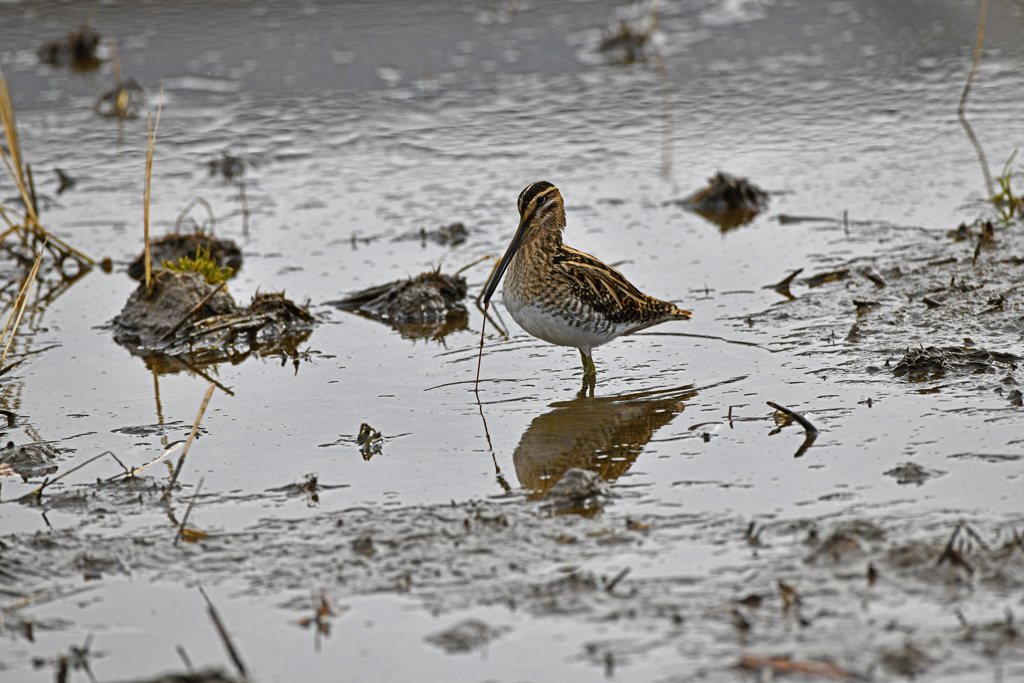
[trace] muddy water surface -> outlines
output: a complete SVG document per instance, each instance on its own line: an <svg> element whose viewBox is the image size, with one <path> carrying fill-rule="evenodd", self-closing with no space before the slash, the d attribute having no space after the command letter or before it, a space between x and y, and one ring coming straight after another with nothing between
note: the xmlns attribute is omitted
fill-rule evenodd
<svg viewBox="0 0 1024 683"><path fill-rule="evenodd" d="M11 349L23 363L4 377L1 406L19 417L5 439L60 448L58 475L108 449L129 467L142 465L188 434L208 384L218 385L171 500L177 520L203 481L189 525L209 536L179 545L160 497L170 478L160 463L133 482L95 483L122 471L110 457L95 461L22 504L43 478L2 477L0 560L4 615L0 669L20 680L51 680L60 657L92 637L88 662L99 680L139 679L186 667L174 649L180 643L195 666L231 671L196 586L205 585L255 679L634 680L742 680L744 655L830 662L853 675L987 681L1023 675L1024 645L1006 615L1021 612L1024 443L1017 358L940 352L908 374L894 372L909 347L955 347L1021 356L1021 223L999 223L991 245L947 235L963 222L994 218L978 157L955 114L975 43L976 9L956 3L664 3L640 63L627 66L598 49L603 33L624 17L644 25L648 8L602 2L556 5L415 3L102 5L94 15L104 65L87 75L40 64L35 50L86 18L47 3L14 2L0 8L0 56L48 229L94 257L115 260L111 275L94 269L68 286L51 270ZM416 337L322 304L347 293L436 268L451 272L503 251L516 226L515 197L529 182L556 182L568 202L566 242L615 264L642 289L694 312L692 321L662 326L598 349L595 396L580 396L578 353L531 339L495 304L508 336L488 325L479 405L471 388L482 315L470 304L469 325L440 339ZM270 289L310 303L321 323L294 357L275 355L177 371L119 348L108 326L136 285L123 271L140 250L146 117L162 101L151 210L156 233L169 232L197 195L213 208L216 232L240 243L246 262L229 287L238 302ZM994 173L1024 141L1020 5L993 1L982 61L967 110ZM772 192L769 210L727 232L677 205L721 168ZM597 471L612 484L612 496L594 516L552 515L539 498L570 465ZM91 104L111 83L111 43L116 39L123 71L147 89L141 118L119 121L97 117ZM337 605L327 636L302 627L322 589ZM406 237L459 221L469 237L455 246ZM767 400L801 412L821 431L812 442L798 423L782 425ZM244 172L229 180L210 168L225 152L244 160ZM363 452L356 439L363 422L383 434L379 451ZM486 262L466 271L474 297L490 272ZM770 287L800 267L790 300ZM818 284L799 279L843 269L847 277ZM58 196L56 167L78 180ZM300 487L312 473L322 487L315 494ZM209 220L196 209L183 222Z"/></svg>

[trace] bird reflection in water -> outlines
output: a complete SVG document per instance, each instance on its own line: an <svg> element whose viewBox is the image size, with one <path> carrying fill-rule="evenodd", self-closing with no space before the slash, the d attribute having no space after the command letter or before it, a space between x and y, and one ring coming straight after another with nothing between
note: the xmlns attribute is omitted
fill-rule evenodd
<svg viewBox="0 0 1024 683"><path fill-rule="evenodd" d="M596 472L607 482L613 482L627 471L657 430L672 420L698 392L692 385L598 398L579 396L573 400L554 403L550 411L535 418L523 434L513 456L516 474L522 487L529 490L528 499L535 500L543 499L547 493L569 468L580 468Z"/></svg>

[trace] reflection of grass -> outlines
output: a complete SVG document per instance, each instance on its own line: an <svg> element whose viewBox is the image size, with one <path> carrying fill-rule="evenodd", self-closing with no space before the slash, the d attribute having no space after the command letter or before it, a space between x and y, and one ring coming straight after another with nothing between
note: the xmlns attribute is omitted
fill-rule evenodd
<svg viewBox="0 0 1024 683"><path fill-rule="evenodd" d="M1013 170L1013 163L1019 150L1015 150L1004 165L1001 175L996 178L999 188L999 192L993 195L990 200L995 205L999 212L999 219L1005 226L1016 216L1024 215L1024 199L1014 195L1011 185L1012 178L1015 174Z"/></svg>
<svg viewBox="0 0 1024 683"><path fill-rule="evenodd" d="M218 265L209 248L197 247L195 258L191 258L186 255L179 258L177 262L163 262L164 268L174 272L196 272L202 275L210 285L217 285L228 280L233 273L233 269L226 266L222 267Z"/></svg>

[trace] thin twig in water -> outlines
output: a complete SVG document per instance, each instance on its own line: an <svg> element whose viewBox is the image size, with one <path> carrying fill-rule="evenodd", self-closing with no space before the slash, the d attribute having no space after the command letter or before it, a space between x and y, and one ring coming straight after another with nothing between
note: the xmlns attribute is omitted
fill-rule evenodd
<svg viewBox="0 0 1024 683"><path fill-rule="evenodd" d="M190 658L182 645L178 644L176 647L176 651L179 656L182 660L184 664L186 671L190 674L194 672L194 667Z"/></svg>
<svg viewBox="0 0 1024 683"><path fill-rule="evenodd" d="M108 450L91 458L53 479L47 479L36 489L17 500L22 501L28 500L34 496L40 496L46 487L60 480L78 470L106 455L114 455Z"/></svg>
<svg viewBox="0 0 1024 683"><path fill-rule="evenodd" d="M248 676L246 668L240 657L235 649L225 628L213 604L201 586L200 585L199 590L208 605L208 613L233 663L244 681L248 681Z"/></svg>
<svg viewBox="0 0 1024 683"><path fill-rule="evenodd" d="M459 275L465 271L482 262L495 256L491 255L485 255L466 265L456 271L454 275Z"/></svg>
<svg viewBox="0 0 1024 683"><path fill-rule="evenodd" d="M216 386L211 384L205 395L192 429L188 438L185 444L184 449L179 459L170 483L164 495L164 498L169 498L180 473L189 448L194 438L213 392Z"/></svg>
<svg viewBox="0 0 1024 683"><path fill-rule="evenodd" d="M606 587L606 592L610 594L619 583L630 573L631 569L630 567L627 567L622 570L614 577L608 583Z"/></svg>
<svg viewBox="0 0 1024 683"><path fill-rule="evenodd" d="M204 478L201 478L196 488L184 515L177 531L173 545L174 543L175 547L184 534L186 525L197 498L200 492L204 482Z"/></svg>
<svg viewBox="0 0 1024 683"><path fill-rule="evenodd" d="M158 457L142 466L137 468L133 468L126 473L117 474L105 481L109 482L128 476L134 476L155 464L161 461L184 444L185 440L179 440L169 445Z"/></svg>

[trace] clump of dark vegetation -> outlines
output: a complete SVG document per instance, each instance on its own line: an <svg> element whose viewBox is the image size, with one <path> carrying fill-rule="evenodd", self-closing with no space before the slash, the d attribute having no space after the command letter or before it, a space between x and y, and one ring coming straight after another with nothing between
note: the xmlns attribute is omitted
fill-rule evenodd
<svg viewBox="0 0 1024 683"><path fill-rule="evenodd" d="M153 264L160 264L164 268L168 268L168 264L177 264L187 269L187 264L182 264L183 258L199 262L199 254L206 254L205 260L214 263L211 267L221 270L230 268L231 272L227 277L232 277L241 267L243 260L241 250L233 240L217 237L204 231L188 233L172 233L150 243L151 260ZM127 272L129 276L136 280L142 280L145 276L145 254L139 254L129 266Z"/></svg>
<svg viewBox="0 0 1024 683"><path fill-rule="evenodd" d="M605 54L609 63L627 65L646 62L647 58L646 49L653 27L649 26L635 26L631 21L623 20L616 26L607 30L603 34L598 50Z"/></svg>
<svg viewBox="0 0 1024 683"><path fill-rule="evenodd" d="M369 288L351 294L342 299L326 302L331 305L390 325L409 338L441 338L453 331L467 328L468 315L463 302L467 292L467 285L463 276L442 274L438 269L425 272L415 277Z"/></svg>
<svg viewBox="0 0 1024 683"><path fill-rule="evenodd" d="M46 42L39 48L38 53L41 62L47 64L55 66L70 66L73 70L85 72L95 70L101 64L97 56L97 49L102 39L101 35L91 28L89 20L86 20L78 30L71 31L62 39Z"/></svg>
<svg viewBox="0 0 1024 683"><path fill-rule="evenodd" d="M622 20L602 32L601 40L598 46L598 51L604 54L608 63L626 66L638 63L642 64L648 62L648 48L652 43L651 39L658 26L658 2L652 2L645 15Z"/></svg>
<svg viewBox="0 0 1024 683"><path fill-rule="evenodd" d="M708 180L708 186L675 203L697 213L718 225L724 230L732 229L749 222L759 213L767 207L770 195L744 178L735 177L720 171Z"/></svg>
<svg viewBox="0 0 1024 683"><path fill-rule="evenodd" d="M220 156L212 159L208 162L209 170L211 176L219 176L228 181L232 181L237 179L241 179L246 170L246 162L242 157L223 151Z"/></svg>

